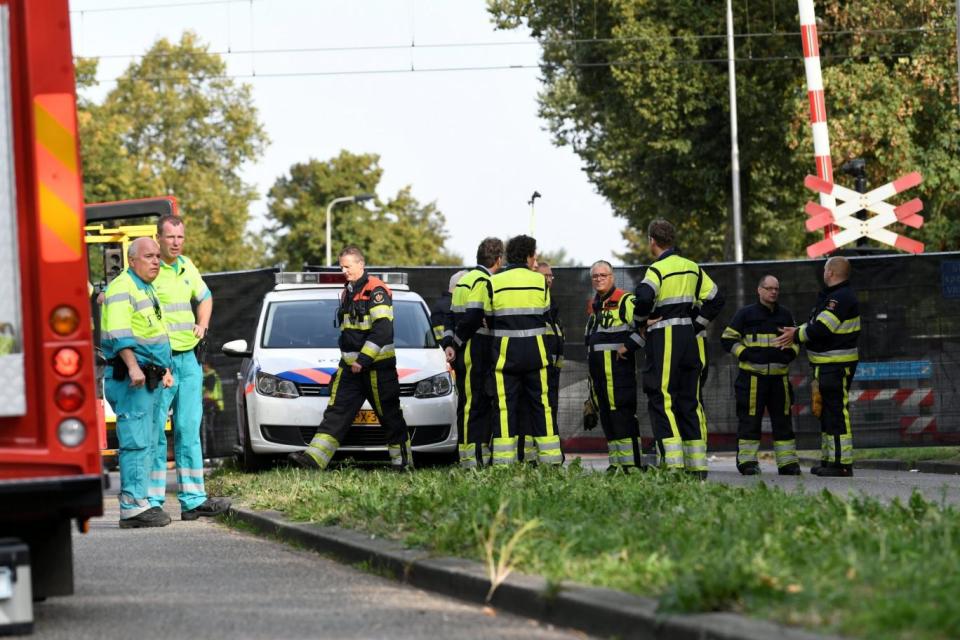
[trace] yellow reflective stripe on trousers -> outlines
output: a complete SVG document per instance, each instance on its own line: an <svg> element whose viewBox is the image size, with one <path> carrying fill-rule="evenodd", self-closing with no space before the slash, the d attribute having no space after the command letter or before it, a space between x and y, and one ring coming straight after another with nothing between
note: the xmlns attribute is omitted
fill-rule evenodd
<svg viewBox="0 0 960 640"><path fill-rule="evenodd" d="M342 373L342 369L338 369L334 376L333 380L330 387L330 399L329 404L332 405L334 404L338 387Z"/></svg>
<svg viewBox="0 0 960 640"><path fill-rule="evenodd" d="M696 397L697 401L697 412L702 439L706 440L707 436L707 421L701 397L701 386L698 381ZM705 339L699 336L697 339L700 361L703 369L706 369L707 363L705 349Z"/></svg>
<svg viewBox="0 0 960 640"><path fill-rule="evenodd" d="M842 401L842 405L845 427L845 432L847 436L852 437L852 430L848 407L848 393L849 389L848 388L849 368L845 368L842 383L843 392Z"/></svg>
<svg viewBox="0 0 960 640"><path fill-rule="evenodd" d="M322 433L317 433L313 438L305 451L322 469L326 468L339 446L339 442L335 438L328 434Z"/></svg>
<svg viewBox="0 0 960 640"><path fill-rule="evenodd" d="M465 381L464 380L465 399L463 413L463 431L461 439L465 444L469 442L468 434L469 432L469 417L472 404L472 385L471 378L472 368L471 345L469 340L464 351Z"/></svg>
<svg viewBox="0 0 960 640"><path fill-rule="evenodd" d="M538 454L538 461L542 464L561 464L563 460L560 440L558 435L550 435L543 437L534 437Z"/></svg>
<svg viewBox="0 0 960 640"><path fill-rule="evenodd" d="M784 396L784 415L789 416L791 413L791 398L790 393L789 382L786 376L783 376Z"/></svg>
<svg viewBox="0 0 960 640"><path fill-rule="evenodd" d="M669 325L664 328L664 341L663 368L661 380L661 391L663 398L664 411L668 419L673 437L679 441L680 436L676 418L673 412L672 403L672 398L668 388L670 377L670 367L672 352L672 326Z"/></svg>
<svg viewBox="0 0 960 640"><path fill-rule="evenodd" d="M508 338L505 337L501 339L499 358L494 370L500 417L500 422L501 438L509 438L508 417L504 380L503 377L503 367L506 361ZM496 446L494 452L494 461L496 464ZM514 443L514 459L516 456L516 446Z"/></svg>
<svg viewBox="0 0 960 640"><path fill-rule="evenodd" d="M675 436L661 440L663 451L660 463L668 468L683 468L683 449L682 442L679 436ZM658 455L661 453L658 448Z"/></svg>
<svg viewBox="0 0 960 640"><path fill-rule="evenodd" d="M492 465L512 464L517 462L517 451L518 437L504 437L502 438L493 438L492 443Z"/></svg>
<svg viewBox="0 0 960 640"><path fill-rule="evenodd" d="M703 440L687 440L682 442L682 446L685 466L688 470L697 471L703 471L707 470L706 451L706 442Z"/></svg>
<svg viewBox="0 0 960 640"><path fill-rule="evenodd" d="M737 464L742 464L746 462L756 462L760 444L760 440L738 439Z"/></svg>
<svg viewBox="0 0 960 640"><path fill-rule="evenodd" d="M749 415L752 416L756 415L757 387L757 376L750 376L749 408Z"/></svg>
<svg viewBox="0 0 960 640"><path fill-rule="evenodd" d="M789 440L774 441L774 448L775 456L778 467L782 467L791 464L798 463L799 461L796 451L796 443L794 439Z"/></svg>
<svg viewBox="0 0 960 640"><path fill-rule="evenodd" d="M536 339L541 357L542 366L540 370L541 401L545 416L546 434L549 438L555 434L553 417L548 395L548 383L547 370L548 360L542 336L537 336ZM559 448L559 439L557 445Z"/></svg>
<svg viewBox="0 0 960 640"><path fill-rule="evenodd" d="M375 406L378 415L382 420L383 414L380 398L378 383L378 376L376 370L371 370L370 373L371 388Z"/></svg>
<svg viewBox="0 0 960 640"><path fill-rule="evenodd" d="M604 361L604 368L606 387L606 392L610 410L612 411L616 410L614 398L613 376L612 369L612 351L603 351Z"/></svg>

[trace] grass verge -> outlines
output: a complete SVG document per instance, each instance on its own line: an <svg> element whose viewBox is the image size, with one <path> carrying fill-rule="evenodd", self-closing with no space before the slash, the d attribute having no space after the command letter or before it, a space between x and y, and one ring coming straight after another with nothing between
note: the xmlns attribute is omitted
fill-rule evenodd
<svg viewBox="0 0 960 640"><path fill-rule="evenodd" d="M521 572L541 575L553 582L570 580L659 598L663 612L734 611L785 623L865 638L932 639L960 637L960 608L955 605L960 586L960 513L953 508L936 505L915 494L906 504L896 501L887 505L866 497L837 498L829 493L787 493L762 483L748 488L696 482L661 472L620 476L586 472L577 463L566 469L516 467L478 472L455 469L429 469L406 474L348 467L323 473L279 468L253 476L228 470L217 472L207 485L214 495L231 495L253 509L279 509L292 519L359 529L443 554L490 563L491 538L477 533L490 530L493 522L501 544L510 542L509 565Z"/></svg>

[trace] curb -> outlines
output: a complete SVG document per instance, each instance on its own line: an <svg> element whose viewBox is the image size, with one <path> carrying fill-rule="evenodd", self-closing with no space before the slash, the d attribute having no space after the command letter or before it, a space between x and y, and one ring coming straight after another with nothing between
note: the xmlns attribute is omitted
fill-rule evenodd
<svg viewBox="0 0 960 640"><path fill-rule="evenodd" d="M619 591L564 582L560 585L552 584L542 577L512 573L496 590L490 604L498 609L557 626L576 629L597 636L655 640L821 640L840 637L822 635L730 613L715 613L664 615L657 613L658 601ZM277 511L257 511L231 506L230 515L261 533L294 543L349 564L364 564L365 568L415 587L480 604L487 604L485 600L490 584L485 567L479 562L449 557L436 557L424 550L404 548L397 542L342 528L290 522Z"/></svg>
<svg viewBox="0 0 960 640"><path fill-rule="evenodd" d="M891 459L872 459L870 460L858 460L854 462L854 468L899 471L915 471L923 473L956 475L960 473L960 463L932 461L909 462ZM800 462L812 465L819 464L819 460L811 458L801 458Z"/></svg>

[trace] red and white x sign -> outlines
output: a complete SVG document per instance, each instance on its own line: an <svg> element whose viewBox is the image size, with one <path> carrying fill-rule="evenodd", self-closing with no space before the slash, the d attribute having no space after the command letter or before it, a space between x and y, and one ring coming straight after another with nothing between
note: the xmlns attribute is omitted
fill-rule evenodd
<svg viewBox="0 0 960 640"><path fill-rule="evenodd" d="M923 210L923 203L917 198L898 206L885 202L887 198L920 184L922 180L920 173L912 172L896 180L863 194L808 174L804 182L806 187L820 193L834 196L838 202L836 206L830 208L809 201L804 208L809 216L805 226L810 232L832 224L839 226L842 230L808 247L807 252L810 257L817 257L831 252L862 237L866 237L911 253L923 253L924 244L886 229L890 224L899 223L915 228L921 228L924 218L917 213ZM876 214L865 220L854 217L859 210L866 210Z"/></svg>

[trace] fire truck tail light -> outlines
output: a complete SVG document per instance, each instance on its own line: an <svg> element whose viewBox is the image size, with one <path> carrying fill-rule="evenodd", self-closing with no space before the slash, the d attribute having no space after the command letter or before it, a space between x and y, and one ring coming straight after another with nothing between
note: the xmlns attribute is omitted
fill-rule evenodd
<svg viewBox="0 0 960 640"><path fill-rule="evenodd" d="M55 308L50 317L50 325L54 332L61 336L66 336L71 334L76 331L79 325L79 313L72 307L63 305Z"/></svg>
<svg viewBox="0 0 960 640"><path fill-rule="evenodd" d="M72 418L60 423L58 427L58 436L61 443L67 447L75 447L80 445L84 440L86 436L86 429L83 423L79 420Z"/></svg>
<svg viewBox="0 0 960 640"><path fill-rule="evenodd" d="M55 370L60 376L67 377L72 377L77 373L80 367L81 361L79 353L75 350L71 348L63 348L56 352L53 359L53 365Z"/></svg>
<svg viewBox="0 0 960 640"><path fill-rule="evenodd" d="M78 385L74 383L67 383L59 386L55 394L55 403L62 411L69 412L75 411L81 407L85 399L85 395L83 389Z"/></svg>

